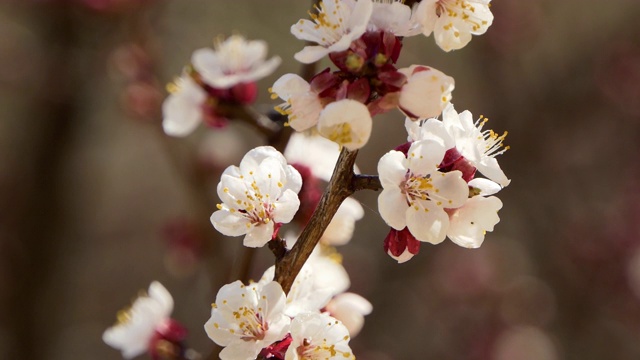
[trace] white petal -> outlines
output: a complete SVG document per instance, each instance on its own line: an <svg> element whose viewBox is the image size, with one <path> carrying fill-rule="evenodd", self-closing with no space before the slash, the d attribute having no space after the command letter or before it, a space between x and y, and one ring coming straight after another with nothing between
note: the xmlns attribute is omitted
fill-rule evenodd
<svg viewBox="0 0 640 360"><path fill-rule="evenodd" d="M266 244L272 239L274 230L274 222L270 221L269 223L265 224L260 224L255 226L251 229L247 233L243 241L243 245L249 247L255 248L264 246Z"/></svg>
<svg viewBox="0 0 640 360"><path fill-rule="evenodd" d="M294 94L304 93L309 91L310 87L309 83L299 76L295 74L285 74L280 77L272 86L272 91L276 94L282 99L286 101Z"/></svg>
<svg viewBox="0 0 640 360"><path fill-rule="evenodd" d="M313 63L319 60L330 53L330 50L322 46L305 46L303 49L295 54L294 57L299 62L307 64Z"/></svg>
<svg viewBox="0 0 640 360"><path fill-rule="evenodd" d="M462 179L462 173L458 170L445 173L438 172L433 175L432 180L432 184L436 190L429 193L432 200L435 201L438 206L442 206L446 208L456 208L462 206L468 198L469 192L468 185L464 179Z"/></svg>
<svg viewBox="0 0 640 360"><path fill-rule="evenodd" d="M177 91L169 95L162 105L163 115L163 128L166 134L173 136L185 136L193 132L200 122L202 117L201 105L206 100L206 93L187 75L183 75L180 79L176 80Z"/></svg>
<svg viewBox="0 0 640 360"><path fill-rule="evenodd" d="M493 231L494 227L499 221L498 210L502 208L502 202L496 197L490 197L474 196L468 200L466 204L455 212L451 217L451 225L447 233L447 235L452 241L460 246L468 248L476 248L480 246L484 240L486 231Z"/></svg>
<svg viewBox="0 0 640 360"><path fill-rule="evenodd" d="M446 151L442 143L432 139L415 141L408 150L407 157L409 165L408 166L412 174L425 176L429 174L434 173L443 159Z"/></svg>
<svg viewBox="0 0 640 360"><path fill-rule="evenodd" d="M419 118L428 118L438 116L442 111L451 99L451 93L454 88L454 79L435 69L417 65L413 65L408 68L399 69L399 71L407 76L407 82L402 88L400 92L399 104L400 108L409 112ZM420 68L425 68L428 70L419 71L415 71Z"/></svg>
<svg viewBox="0 0 640 360"><path fill-rule="evenodd" d="M381 183L384 188L391 187L397 187L405 180L407 172L407 160L405 156L402 152L391 150L387 154L383 155L378 164L377 169Z"/></svg>
<svg viewBox="0 0 640 360"><path fill-rule="evenodd" d="M212 214L211 219L210 217L211 222L216 229L218 231L224 235L231 236L238 236L246 234L249 229L250 231L250 221L242 215L238 214L231 213L225 210L218 210Z"/></svg>
<svg viewBox="0 0 640 360"><path fill-rule="evenodd" d="M275 203L276 208L274 215L274 221L278 223L288 223L292 220L299 208L300 202L297 194L291 190L286 190L279 198Z"/></svg>
<svg viewBox="0 0 640 360"><path fill-rule="evenodd" d="M434 244L439 244L445 239L449 223L449 219L447 213L443 210L435 205L430 201L421 202L421 206L412 206L407 209L406 216L407 227L411 233L417 240Z"/></svg>
<svg viewBox="0 0 640 360"><path fill-rule="evenodd" d="M496 159L492 157L485 157L479 163L475 164L478 169L483 175L499 184L503 187L510 185L511 180L507 178L503 171L501 169Z"/></svg>
<svg viewBox="0 0 640 360"><path fill-rule="evenodd" d="M480 190L480 193L477 195L486 196L492 195L500 191L502 188L500 185L490 180L482 178L475 178L469 181L468 185L472 187Z"/></svg>
<svg viewBox="0 0 640 360"><path fill-rule="evenodd" d="M397 230L405 229L407 220L406 215L407 208L410 206L407 203L406 197L401 193L399 188L395 188L391 187L382 191L378 198L378 209L383 220L391 227Z"/></svg>

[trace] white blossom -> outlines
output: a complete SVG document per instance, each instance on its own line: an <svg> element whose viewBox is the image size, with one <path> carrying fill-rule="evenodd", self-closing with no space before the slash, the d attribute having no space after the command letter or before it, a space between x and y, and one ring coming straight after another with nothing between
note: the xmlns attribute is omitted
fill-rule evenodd
<svg viewBox="0 0 640 360"><path fill-rule="evenodd" d="M467 200L463 206L453 211L450 215L450 225L446 236L455 243L460 246L468 248L477 248L481 246L487 231L493 231L494 226L500 221L498 214L498 210L502 208L502 202L495 196L486 197L480 196L473 196Z"/></svg>
<svg viewBox="0 0 640 360"><path fill-rule="evenodd" d="M373 309L372 304L367 300L358 294L346 292L336 296L326 305L326 311L332 316L343 323L348 330L351 337L355 337L361 330L364 324L364 316L369 315Z"/></svg>
<svg viewBox="0 0 640 360"><path fill-rule="evenodd" d="M333 52L339 52L348 49L352 41L356 40L365 32L372 13L373 5L371 0L324 0L319 3L317 14L311 14L312 20L302 19L291 27L291 32L296 38L317 43L318 45L307 46L295 55L295 59L303 63L312 63Z"/></svg>
<svg viewBox="0 0 640 360"><path fill-rule="evenodd" d="M413 143L408 152L408 158L400 151L391 151L383 156L378 163L378 171L383 189L378 198L378 206L381 216L388 225L397 230L401 230L407 227L417 240L428 242L435 244L442 242L445 238L449 223L449 217L443 208L456 208L463 205L468 196L468 187L466 182L462 179L460 170L442 173L437 170L444 156L446 149L442 143L434 140L421 140Z"/></svg>
<svg viewBox="0 0 640 360"><path fill-rule="evenodd" d="M110 346L120 350L124 358L130 359L146 352L150 342L157 328L167 321L173 309L174 302L172 297L163 285L156 281L149 286L148 295L144 295L137 298L131 307L118 313L118 323L106 330L103 334L103 341Z"/></svg>
<svg viewBox="0 0 640 360"><path fill-rule="evenodd" d="M352 198L347 198L342 203L321 237L320 243L331 246L339 246L347 244L353 236L356 221L362 219L364 215L364 211L359 202Z"/></svg>
<svg viewBox="0 0 640 360"><path fill-rule="evenodd" d="M217 206L219 210L212 214L211 221L215 228L225 235L230 236L246 235L244 239L244 245L250 247L260 247L267 243L272 238L276 223L286 223L290 222L298 209L300 204L297 194L301 188L302 182L300 174L294 168L287 164L283 155L270 146L262 146L249 151L242 160L239 167L235 166L228 167L223 173L217 191L222 203Z"/></svg>
<svg viewBox="0 0 640 360"><path fill-rule="evenodd" d="M310 84L296 74L285 74L278 79L270 90L274 94L286 102L275 108L282 114L288 116L288 123L295 131L304 131L316 126L319 117L323 107L318 94L311 90Z"/></svg>
<svg viewBox="0 0 640 360"><path fill-rule="evenodd" d="M349 99L344 99L332 103L326 106L320 114L318 125L318 132L325 137L352 151L361 148L368 142L372 129L372 119L368 109L365 105L357 101Z"/></svg>
<svg viewBox="0 0 640 360"><path fill-rule="evenodd" d="M451 94L455 87L454 79L435 69L419 65L413 65L409 67L397 70L407 77L407 83L400 89L399 108L412 118L425 118L438 116L450 101L452 97Z"/></svg>
<svg viewBox="0 0 640 360"><path fill-rule="evenodd" d="M257 284L246 286L239 280L221 287L216 297L216 302L212 304L211 317L204 325L206 333L216 344L225 347L220 354L221 360L246 360L255 359L261 349L283 338L289 329L290 318L283 313L286 297L279 283L273 281L263 285Z"/></svg>
<svg viewBox="0 0 640 360"><path fill-rule="evenodd" d="M374 0L372 13L368 28L371 31L381 30L389 32L397 36L405 37L417 35L422 32L422 25L416 18L410 7L404 4L402 0Z"/></svg>
<svg viewBox="0 0 640 360"><path fill-rule="evenodd" d="M162 105L163 117L163 128L166 134L172 136L184 136L188 135L195 130L202 120L202 106L207 97L206 93L188 74L184 74L168 86L171 93L165 100Z"/></svg>
<svg viewBox="0 0 640 360"><path fill-rule="evenodd" d="M285 360L308 360L345 359L355 359L348 344L350 337L347 329L341 322L326 314L307 313L296 316L291 324L291 333L292 341L285 355Z"/></svg>
<svg viewBox="0 0 640 360"><path fill-rule="evenodd" d="M240 83L247 83L254 82L269 75L279 66L281 60L277 55L266 61L267 49L266 42L259 40L248 41L238 35L234 35L221 42L215 43L215 49L207 48L196 50L192 56L192 63L194 68L202 77L205 82L214 88L221 89L228 89Z"/></svg>
<svg viewBox="0 0 640 360"><path fill-rule="evenodd" d="M472 115L468 110L458 114L455 110L452 104L449 104L443 112L443 124L449 134L453 139L457 150L486 177L494 181L504 187L508 185L510 181L501 169L495 157L505 152L510 148L503 145L503 141L507 135L507 131L500 135L491 130L483 130L483 127L489 119L481 117L474 123Z"/></svg>
<svg viewBox="0 0 640 360"><path fill-rule="evenodd" d="M493 21L493 15L489 8L490 0L422 0L417 8L416 14L423 26L423 35L428 36L434 34L435 40L439 47L448 52L449 51L459 49L466 45L471 41L472 35L480 35L485 33Z"/></svg>

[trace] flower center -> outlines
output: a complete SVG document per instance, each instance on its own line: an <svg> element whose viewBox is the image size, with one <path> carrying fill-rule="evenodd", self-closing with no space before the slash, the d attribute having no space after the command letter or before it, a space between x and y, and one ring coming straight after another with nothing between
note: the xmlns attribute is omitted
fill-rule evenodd
<svg viewBox="0 0 640 360"><path fill-rule="evenodd" d="M260 313L256 313L253 308L241 307L238 310L233 312L235 318L240 321L238 325L243 334L242 339L245 340L260 340L264 339L265 334L269 327L267 322L265 321Z"/></svg>

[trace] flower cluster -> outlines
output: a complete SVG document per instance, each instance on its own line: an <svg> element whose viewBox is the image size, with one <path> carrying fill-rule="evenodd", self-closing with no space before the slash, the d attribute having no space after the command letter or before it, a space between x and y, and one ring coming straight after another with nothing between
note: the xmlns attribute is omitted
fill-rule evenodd
<svg viewBox="0 0 640 360"><path fill-rule="evenodd" d="M385 240L385 251L400 262L406 261L419 252L419 241L438 244L448 237L456 244L469 248L476 248L481 245L487 231L491 231L499 221L497 213L503 203L493 195L510 182L499 166L495 157L509 148L502 145L507 132L500 136L491 130L482 130L488 119L481 117L475 123L469 110L458 114L451 104L444 110L442 121L433 118L414 122L407 118L406 124L410 142L384 155L379 161L378 170L383 190L378 199L380 214L392 230ZM475 178L477 169L488 178Z"/></svg>
<svg viewBox="0 0 640 360"><path fill-rule="evenodd" d="M221 288L216 297L216 302L212 304L211 317L205 324L205 330L213 342L225 347L220 354L221 360L251 360L260 355L264 358L284 360L299 359L355 359L348 344L350 337L348 330L342 323L326 313L297 311L292 318L285 313L289 300L278 283L273 281L255 283L248 286L236 281Z"/></svg>
<svg viewBox="0 0 640 360"><path fill-rule="evenodd" d="M247 153L242 160L239 167L230 165L223 173L217 191L222 203L217 205L218 210L212 214L211 221L214 227L223 234L229 236L236 236L245 235L244 245L251 247L261 247L276 236L280 224L290 222L301 205L297 195L302 185L302 180L298 171L287 163L283 155L272 147L263 146L255 148Z"/></svg>
<svg viewBox="0 0 640 360"><path fill-rule="evenodd" d="M248 41L238 35L234 35L223 41L216 42L215 49L207 48L196 50L192 56L192 64L181 76L168 86L170 95L163 104L163 129L170 136L185 136L191 133L202 122L214 127L224 126L227 122L224 111L224 105L241 105L253 103L257 96L257 88L256 81L272 73L281 62L279 56L266 60L267 44L263 41Z"/></svg>

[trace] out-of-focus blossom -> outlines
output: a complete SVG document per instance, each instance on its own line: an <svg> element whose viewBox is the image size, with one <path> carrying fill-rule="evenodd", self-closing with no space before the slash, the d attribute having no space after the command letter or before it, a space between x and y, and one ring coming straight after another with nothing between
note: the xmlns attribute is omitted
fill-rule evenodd
<svg viewBox="0 0 640 360"><path fill-rule="evenodd" d="M118 313L118 323L104 332L103 341L109 345L121 351L124 358L130 359L148 351L152 354L158 350L154 347L155 340L161 341L165 340L171 343L177 343L183 340L186 335L186 330L176 322L169 318L173 308L173 298L163 285L156 281L149 286L148 295L139 296L131 307Z"/></svg>
<svg viewBox="0 0 640 360"><path fill-rule="evenodd" d="M373 5L373 10L368 28L369 31L386 31L400 37L406 37L416 35L422 32L422 27L413 14L411 8L403 3L403 0L374 0Z"/></svg>
<svg viewBox="0 0 640 360"><path fill-rule="evenodd" d="M291 333L292 341L285 355L285 360L314 360L337 359L355 359L348 344L350 339L349 333L347 329L341 322L326 314L307 313L296 316L291 324Z"/></svg>
<svg viewBox="0 0 640 360"><path fill-rule="evenodd" d="M452 171L445 173L438 171L438 167L442 160L446 150L441 142L433 140L422 140L412 144L408 151L407 157L400 151L391 151L383 156L378 163L378 171L383 189L378 198L378 208L383 219L388 225L397 230L402 230L406 227L417 240L438 244L444 240L449 226L449 218L444 208L456 208L462 206L468 197L468 187L466 181L462 179L462 173L458 171Z"/></svg>
<svg viewBox="0 0 640 360"><path fill-rule="evenodd" d="M423 35L430 36L433 32L437 45L445 51L457 50L465 46L471 41L472 35L479 35L484 34L492 23L494 18L489 8L490 0L423 0L418 6L416 12L417 17L423 25Z"/></svg>
<svg viewBox="0 0 640 360"><path fill-rule="evenodd" d="M241 83L252 83L269 75L279 66L281 59L275 56L267 61L267 43L261 40L253 40L247 41L244 37L237 35L232 35L224 41L215 44L215 49L207 48L196 50L192 56L192 64L196 71L201 75L204 82L216 89L229 89Z"/></svg>
<svg viewBox="0 0 640 360"><path fill-rule="evenodd" d="M218 231L228 236L235 236L246 235L244 239L244 245L250 247L261 247L273 238L276 225L290 222L298 209L300 204L297 194L300 190L302 183L300 175L292 166L288 165L283 155L272 147L262 146L249 151L242 160L239 167L235 166L228 167L223 173L217 188L218 195L223 202L218 205L218 209L211 217L211 222Z"/></svg>
<svg viewBox="0 0 640 360"><path fill-rule="evenodd" d="M353 100L345 99L327 105L320 114L318 125L318 132L323 136L350 150L356 150L362 147L368 142L372 129L372 120L368 109L363 103Z"/></svg>
<svg viewBox="0 0 640 360"><path fill-rule="evenodd" d="M327 305L325 309L330 315L343 323L343 324L348 330L351 337L355 337L361 330L364 324L364 316L369 315L373 309L372 305L368 300L357 294L347 292L335 296Z"/></svg>
<svg viewBox="0 0 640 360"><path fill-rule="evenodd" d="M311 14L312 20L302 19L291 27L291 32L296 38L317 43L318 45L305 46L303 50L295 54L295 59L303 63L312 63L333 52L338 52L348 49L352 42L361 36L366 30L373 8L372 0L324 0L319 3L316 14Z"/></svg>
<svg viewBox="0 0 640 360"><path fill-rule="evenodd" d="M362 219L364 215L364 211L359 202L352 198L347 198L340 206L319 241L323 244L331 246L339 246L347 244L353 236L356 221Z"/></svg>
<svg viewBox="0 0 640 360"><path fill-rule="evenodd" d="M409 67L397 70L407 77L407 83L400 89L399 108L409 116L414 119L434 117L439 115L450 101L452 97L451 93L454 89L455 85L454 79L435 69L419 65L413 65Z"/></svg>
<svg viewBox="0 0 640 360"><path fill-rule="evenodd" d="M216 344L225 347L220 354L221 360L248 360L255 359L262 349L275 342L284 338L289 329L290 319L284 312L286 297L279 283L273 281L263 285L257 284L246 286L239 280L221 287L216 297L216 302L212 304L211 317L204 326L206 333Z"/></svg>
<svg viewBox="0 0 640 360"><path fill-rule="evenodd" d="M183 74L180 78L176 79L174 83L170 84L169 89L171 93L165 100L162 107L163 113L163 128L166 134L173 136L185 136L191 133L200 123L202 119L202 107L207 97L205 91L187 74Z"/></svg>

